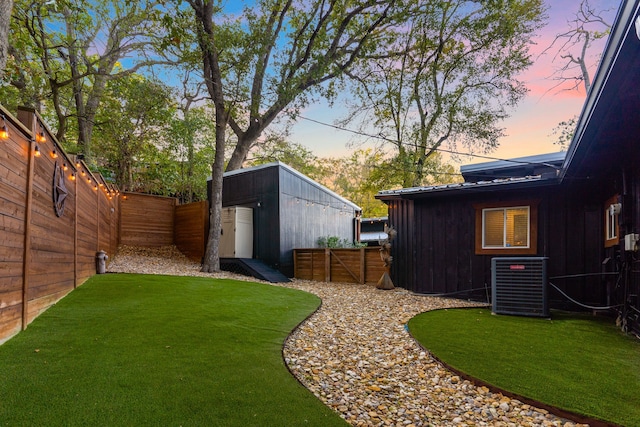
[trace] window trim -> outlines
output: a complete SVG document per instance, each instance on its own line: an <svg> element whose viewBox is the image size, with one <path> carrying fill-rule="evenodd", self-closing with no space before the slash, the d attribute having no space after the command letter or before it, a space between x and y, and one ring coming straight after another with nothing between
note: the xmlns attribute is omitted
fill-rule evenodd
<svg viewBox="0 0 640 427"><path fill-rule="evenodd" d="M619 203L619 195L616 194L607 200L604 204L604 247L608 248L619 244L620 240L619 214L614 214L616 236L610 239L609 232L609 220L610 216L609 212L610 206L614 204Z"/></svg>
<svg viewBox="0 0 640 427"><path fill-rule="evenodd" d="M539 200L518 200L511 201L488 203L474 204L475 214L475 253L478 255L533 255L537 254L538 227L538 210ZM523 208L528 206L529 212L529 247L501 247L483 248L483 236L484 226L483 221L484 217L483 212L487 209Z"/></svg>

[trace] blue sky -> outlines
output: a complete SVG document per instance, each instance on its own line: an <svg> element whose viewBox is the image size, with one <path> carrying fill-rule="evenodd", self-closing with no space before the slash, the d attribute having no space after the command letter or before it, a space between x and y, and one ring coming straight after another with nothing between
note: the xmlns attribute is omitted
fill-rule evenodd
<svg viewBox="0 0 640 427"><path fill-rule="evenodd" d="M506 129L506 136L500 140L500 148L488 155L499 158L511 158L559 151L559 146L553 144L554 138L551 134L560 121L566 120L580 113L585 96L584 92L568 91L552 87L558 83L550 79L553 70L552 53L538 56L543 49L551 44L556 34L569 28L567 22L573 18L581 0L547 0L549 18L547 26L540 31L532 50L535 60L529 71L521 76L526 83L530 91L528 95L512 113L511 117L502 124ZM291 141L302 144L321 157L336 157L348 155L353 149L346 145L355 138L352 134L304 120L300 120L292 128ZM345 112L338 106L330 108L324 103L318 103L308 107L302 114L307 117L321 122L332 123ZM603 5L607 8L614 7L608 14L612 22L619 2L615 0L589 0L593 6ZM488 160L464 156L459 164L476 163ZM593 50L592 62L605 46L603 42ZM592 77L595 72L594 66L591 71Z"/></svg>

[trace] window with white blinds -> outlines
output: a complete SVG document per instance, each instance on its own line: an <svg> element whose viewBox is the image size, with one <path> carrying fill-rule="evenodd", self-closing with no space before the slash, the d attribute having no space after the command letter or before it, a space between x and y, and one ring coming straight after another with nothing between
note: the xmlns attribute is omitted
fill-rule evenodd
<svg viewBox="0 0 640 427"><path fill-rule="evenodd" d="M619 203L619 195L615 195L607 200L604 205L604 247L611 247L619 244L620 239L619 234L619 217L621 206Z"/></svg>
<svg viewBox="0 0 640 427"><path fill-rule="evenodd" d="M513 248L530 248L530 206L516 206L518 207L488 208L482 210L482 249L488 249Z"/></svg>

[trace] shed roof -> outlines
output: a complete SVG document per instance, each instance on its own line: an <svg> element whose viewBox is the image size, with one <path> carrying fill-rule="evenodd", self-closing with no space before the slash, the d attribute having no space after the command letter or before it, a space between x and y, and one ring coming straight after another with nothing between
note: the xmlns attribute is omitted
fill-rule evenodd
<svg viewBox="0 0 640 427"><path fill-rule="evenodd" d="M286 164L279 161L269 163L251 167L239 169L227 172L224 173L223 177L233 176L248 173L252 173L256 171L271 168L280 168L287 171L296 176L300 179L316 187L320 190L333 197L357 211L362 211L362 208L319 183Z"/></svg>

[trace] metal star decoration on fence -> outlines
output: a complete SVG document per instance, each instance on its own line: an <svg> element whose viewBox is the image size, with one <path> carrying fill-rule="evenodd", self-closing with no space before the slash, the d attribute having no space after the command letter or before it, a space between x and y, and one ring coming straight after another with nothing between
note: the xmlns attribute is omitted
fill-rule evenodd
<svg viewBox="0 0 640 427"><path fill-rule="evenodd" d="M65 184L65 175L61 166L56 162L54 171L53 186L53 197L55 212L58 217L62 216L64 212L64 207L66 198L68 194L68 191Z"/></svg>

